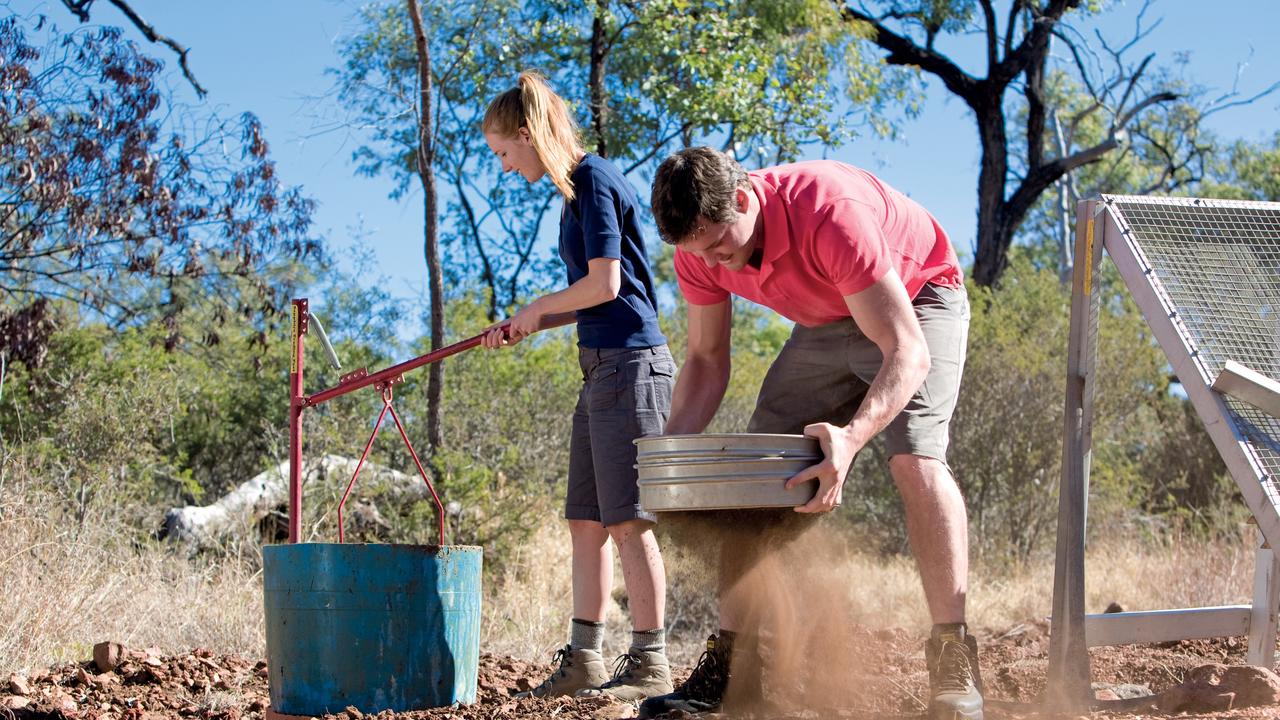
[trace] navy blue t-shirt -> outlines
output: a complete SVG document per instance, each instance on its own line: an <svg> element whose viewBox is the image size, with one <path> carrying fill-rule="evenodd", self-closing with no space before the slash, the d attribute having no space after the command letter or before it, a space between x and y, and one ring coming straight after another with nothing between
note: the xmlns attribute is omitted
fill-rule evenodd
<svg viewBox="0 0 1280 720"><path fill-rule="evenodd" d="M567 268L570 285L588 274L590 259L611 258L620 260L621 285L618 297L608 302L576 311L579 346L596 349L646 347L663 344L666 340L659 327L653 285L638 214L639 204L632 186L613 164L595 155L587 154L570 175L575 193L574 200L565 204L560 223L559 253Z"/></svg>

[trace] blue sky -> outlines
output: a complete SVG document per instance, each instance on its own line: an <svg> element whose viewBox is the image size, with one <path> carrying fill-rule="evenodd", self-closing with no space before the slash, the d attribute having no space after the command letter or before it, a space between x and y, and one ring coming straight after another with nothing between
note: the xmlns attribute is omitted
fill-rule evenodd
<svg viewBox="0 0 1280 720"><path fill-rule="evenodd" d="M345 127L325 69L339 65L335 40L353 29L354 3L325 0L222 0L216 3L187 0L130 0L133 7L160 32L191 48L190 63L194 74L210 93L204 103L229 116L249 109L262 119L284 182L303 186L307 194L319 201L316 230L327 237L337 257L349 257L357 235L373 254L375 272L387 276L389 290L401 297L423 297L426 271L421 256L422 204L420 191L400 201L389 201L390 180L356 177L349 157L359 142L359 131ZM862 139L827 155L868 169L928 207L948 230L961 254L969 254L973 244L978 160L976 132L966 109L937 83L930 83L923 116L905 123L898 141ZM1274 42L1275 28L1280 27L1280 3L1273 0L1158 0L1148 12L1148 21L1162 21L1143 46L1158 53L1157 62L1172 63L1175 53L1189 53L1188 76L1202 84L1225 91L1237 82L1243 95L1253 94L1280 78L1280 45ZM1210 126L1223 137L1264 141L1279 127L1280 93L1250 106L1228 110L1213 117ZM1141 2L1109 2L1114 9L1102 16L1113 24L1104 34L1118 41L1128 36ZM15 12L41 11L66 30L77 24L61 4L47 0L15 0L9 5ZM94 23L127 25L125 18L105 1L94 7ZM170 71L169 83L180 97L194 103L196 97L179 74ZM148 47L172 69L177 59L166 47Z"/></svg>

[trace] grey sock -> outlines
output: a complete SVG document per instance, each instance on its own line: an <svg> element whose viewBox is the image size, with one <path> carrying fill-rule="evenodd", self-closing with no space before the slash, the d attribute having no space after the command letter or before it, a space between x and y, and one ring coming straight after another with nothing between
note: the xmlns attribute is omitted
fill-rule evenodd
<svg viewBox="0 0 1280 720"><path fill-rule="evenodd" d="M593 650L597 652L602 652L604 629L604 623L581 620L574 617L571 623L571 635L570 644L574 650L580 649Z"/></svg>
<svg viewBox="0 0 1280 720"><path fill-rule="evenodd" d="M932 640L937 640L941 636L945 634L951 634L957 636L962 639L966 637L967 633L967 629L965 623L954 623L934 624L931 633Z"/></svg>
<svg viewBox="0 0 1280 720"><path fill-rule="evenodd" d="M647 652L665 653L666 642L665 641L665 628L658 628L653 630L643 631L632 631L632 649Z"/></svg>

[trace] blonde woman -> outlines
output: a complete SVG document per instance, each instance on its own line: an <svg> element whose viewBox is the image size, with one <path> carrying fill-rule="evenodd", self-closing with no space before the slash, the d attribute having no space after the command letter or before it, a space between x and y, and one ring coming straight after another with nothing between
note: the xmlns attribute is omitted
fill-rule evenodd
<svg viewBox="0 0 1280 720"><path fill-rule="evenodd" d="M483 121L484 138L507 172L517 172L529 183L548 176L564 199L559 228L559 253L567 268L568 288L539 297L487 334L483 345L494 349L515 343L567 313L575 313L583 384L574 413L565 512L572 545L573 616L569 644L555 654L556 671L528 694L537 696L606 694L630 702L673 691L665 651L665 570L653 530L655 516L642 510L638 494L634 438L661 434L669 412L675 366L658 323L653 282L640 225L640 205L630 184L612 163L584 151L565 103L538 73L526 71L519 76L518 85L493 99ZM618 550L634 628L629 650L618 658L611 677L603 661L603 622L612 584L611 539Z"/></svg>

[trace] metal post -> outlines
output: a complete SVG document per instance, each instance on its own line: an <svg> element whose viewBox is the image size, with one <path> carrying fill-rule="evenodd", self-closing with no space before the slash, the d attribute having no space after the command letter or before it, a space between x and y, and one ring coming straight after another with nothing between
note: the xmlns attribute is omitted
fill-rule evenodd
<svg viewBox="0 0 1280 720"><path fill-rule="evenodd" d="M1077 232L1068 354L1064 427L1064 444L1060 493L1047 696L1048 710L1073 713L1087 710L1093 699L1085 627L1085 539L1097 344L1099 299L1097 276L1103 244L1103 223L1095 229L1096 211L1106 209L1100 201L1083 201L1077 207Z"/></svg>
<svg viewBox="0 0 1280 720"><path fill-rule="evenodd" d="M304 406L304 389L303 376L304 364L303 337L307 331L308 299L292 299L291 311L292 315L291 321L293 346L290 379L290 400L289 423L290 442L289 459L289 543L300 542L302 511L302 413Z"/></svg>
<svg viewBox="0 0 1280 720"><path fill-rule="evenodd" d="M1258 548L1255 555L1255 574L1252 610L1249 626L1249 646L1247 661L1250 665L1270 669L1274 666L1277 625L1277 614L1280 604L1280 560L1263 535L1257 532Z"/></svg>

